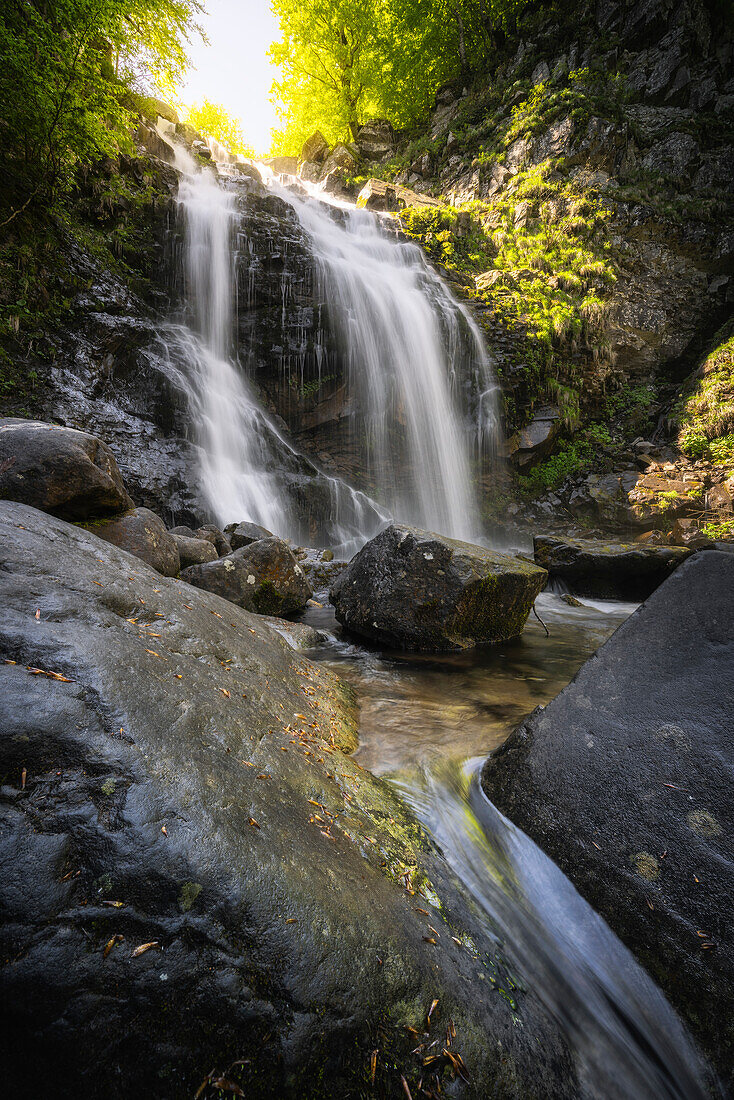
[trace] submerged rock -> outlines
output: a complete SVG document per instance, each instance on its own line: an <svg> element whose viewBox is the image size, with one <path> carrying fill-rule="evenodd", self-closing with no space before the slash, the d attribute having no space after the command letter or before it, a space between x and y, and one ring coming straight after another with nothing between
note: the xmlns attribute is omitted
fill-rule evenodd
<svg viewBox="0 0 734 1100"><path fill-rule="evenodd" d="M176 1100L192 1097L208 1075L226 1075L251 1099L364 1096L372 1059L381 1096L404 1096L401 1075L416 1096L422 1061L411 1052L432 1005L430 1032L440 1040L453 1020L452 1052L461 1056L471 1080L467 1095L517 1100L533 1095L569 1100L579 1093L574 1063L534 992L515 988L492 940L434 844L387 784L373 778L342 752L355 744L351 694L332 674L296 653L263 621L213 596L168 579L90 533L21 505L0 503L0 681L0 911L0 1025L6 1050L5 1087L18 1097L32 1092L53 1097ZM450 1088L450 1067L439 1046L435 1069Z"/></svg>
<svg viewBox="0 0 734 1100"><path fill-rule="evenodd" d="M455 650L520 636L534 600L546 584L547 571L507 555L404 525L390 525L362 548L335 582L329 595L339 621L351 630L377 642L397 648L427 650Z"/></svg>
<svg viewBox="0 0 734 1100"><path fill-rule="evenodd" d="M482 781L488 797L550 855L662 986L725 1078L731 1079L734 1024L731 1007L734 984L734 862L731 839L734 834L732 720L734 708L734 556L704 550L684 563L582 668L572 683L546 708L537 710L486 763Z"/></svg>
<svg viewBox="0 0 734 1100"><path fill-rule="evenodd" d="M216 560L219 556L215 547L209 540L178 534L172 531L170 533L175 543L179 554L180 568L183 569L189 566Z"/></svg>
<svg viewBox="0 0 734 1100"><path fill-rule="evenodd" d="M113 453L101 440L88 433L43 422L3 417L0 421L0 499L18 501L70 520L83 520L89 517L116 513L133 507L133 503L126 490Z"/></svg>
<svg viewBox="0 0 734 1100"><path fill-rule="evenodd" d="M300 566L286 543L275 537L253 542L218 560L191 567L182 571L182 579L195 586L214 593L250 611L265 615L285 615L302 610L313 593Z"/></svg>
<svg viewBox="0 0 734 1100"><path fill-rule="evenodd" d="M536 536L534 540L534 555L536 563L548 571L551 580L560 580L577 595L638 601L647 598L690 554L692 550L673 546L563 538L548 536Z"/></svg>
<svg viewBox="0 0 734 1100"><path fill-rule="evenodd" d="M137 508L132 511L108 520L93 521L88 527L96 536L134 555L147 563L164 576L176 576L181 568L176 539L167 530L162 520L147 508Z"/></svg>

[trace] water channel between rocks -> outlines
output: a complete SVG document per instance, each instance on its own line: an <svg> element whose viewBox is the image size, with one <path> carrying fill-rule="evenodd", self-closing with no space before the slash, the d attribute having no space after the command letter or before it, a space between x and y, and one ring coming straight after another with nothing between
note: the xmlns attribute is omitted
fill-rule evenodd
<svg viewBox="0 0 734 1100"><path fill-rule="evenodd" d="M360 705L360 741L356 756L362 765L393 784L442 848L458 879L472 896L504 954L515 969L518 989L532 985L576 1052L584 1096L608 1100L676 1098L686 1100L704 1096L701 1065L681 1025L660 992L622 944L549 859L491 805L480 788L479 775L483 760L538 706L547 704L573 677L580 667L636 608L632 603L584 600L580 606L569 606L555 593L545 592L535 604L548 630L533 615L517 641L458 654L416 655L368 649L344 633L335 618L324 590L303 619L326 634L327 640L308 654L354 685Z"/></svg>

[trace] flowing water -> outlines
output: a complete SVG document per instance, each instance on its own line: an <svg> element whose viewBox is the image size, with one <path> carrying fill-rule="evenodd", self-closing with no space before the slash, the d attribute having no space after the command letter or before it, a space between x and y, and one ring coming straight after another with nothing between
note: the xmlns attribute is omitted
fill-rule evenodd
<svg viewBox="0 0 734 1100"><path fill-rule="evenodd" d="M390 512L401 520L460 539L475 539L481 534L473 482L472 459L485 459L495 448L497 431L496 388L485 343L469 313L455 300L440 277L430 269L418 245L397 239L394 231L373 213L324 202L319 197L280 190L294 206L311 240L318 267L321 299L327 301L347 368L355 428L367 442L370 474Z"/></svg>
<svg viewBox="0 0 734 1100"><path fill-rule="evenodd" d="M325 632L330 640L311 655L354 684L361 706L359 760L366 768L392 782L437 840L452 867L483 912L487 925L514 971L518 985L533 988L557 1022L576 1056L583 1096L605 1100L697 1100L706 1095L701 1064L683 1028L659 990L607 926L545 855L495 809L480 789L479 774L483 761L536 706L544 705L562 689L584 661L634 609L631 604L585 601L581 608L569 608L554 594L543 594L536 603L551 635L533 618L517 642L455 655L409 655L370 650L344 635L328 607L309 609L305 619Z"/></svg>

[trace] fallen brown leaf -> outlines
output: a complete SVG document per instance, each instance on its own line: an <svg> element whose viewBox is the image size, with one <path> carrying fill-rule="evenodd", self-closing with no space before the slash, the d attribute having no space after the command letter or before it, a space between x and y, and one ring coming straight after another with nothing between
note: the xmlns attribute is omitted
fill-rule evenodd
<svg viewBox="0 0 734 1100"><path fill-rule="evenodd" d="M135 948L130 957L135 958L145 953L149 950L160 945L159 941L149 941L151 942L144 943Z"/></svg>

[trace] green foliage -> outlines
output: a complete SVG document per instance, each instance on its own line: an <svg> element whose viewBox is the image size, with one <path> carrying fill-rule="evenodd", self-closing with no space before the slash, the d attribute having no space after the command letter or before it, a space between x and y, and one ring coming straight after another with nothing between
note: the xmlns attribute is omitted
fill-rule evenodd
<svg viewBox="0 0 734 1100"><path fill-rule="evenodd" d="M77 168L129 146L129 90L136 81L156 79L161 83L177 78L185 64L185 44L195 16L200 9L199 0L53 0L27 0L3 5L0 14L0 100L3 105L3 143L11 164L0 199L11 210L0 224L6 224L37 199L46 206L71 186Z"/></svg>
<svg viewBox="0 0 734 1100"><path fill-rule="evenodd" d="M734 539L734 520L729 520L718 523L707 523L701 529L702 533L707 537L714 540L729 540Z"/></svg>
<svg viewBox="0 0 734 1100"><path fill-rule="evenodd" d="M281 67L282 79L273 86L274 97L281 107L282 127L273 137L276 150L288 153L297 152L306 137L318 127L331 142L355 136L358 125L368 117L386 117L402 128L425 115L439 86L480 63L492 51L496 34L513 28L526 0L319 0L274 0L273 8L279 20L281 37L271 48L270 58Z"/></svg>
<svg viewBox="0 0 734 1100"><path fill-rule="evenodd" d="M680 426L678 442L682 450L693 459L703 458L716 463L724 464L734 459L734 324L730 323L717 335L718 345L706 359L689 386L688 391L675 410Z"/></svg>
<svg viewBox="0 0 734 1100"><path fill-rule="evenodd" d="M568 476L580 473L592 467L600 449L607 447L613 442L605 425L593 424L578 439L563 444L552 457L545 462L534 467L529 474L518 478L519 487L526 496L532 497L559 487Z"/></svg>
<svg viewBox="0 0 734 1100"><path fill-rule="evenodd" d="M223 106L204 99L202 103L191 106L186 113L186 120L200 133L216 140L231 153L238 153L252 158L255 154L253 147L246 142L242 132L241 121L228 113Z"/></svg>

